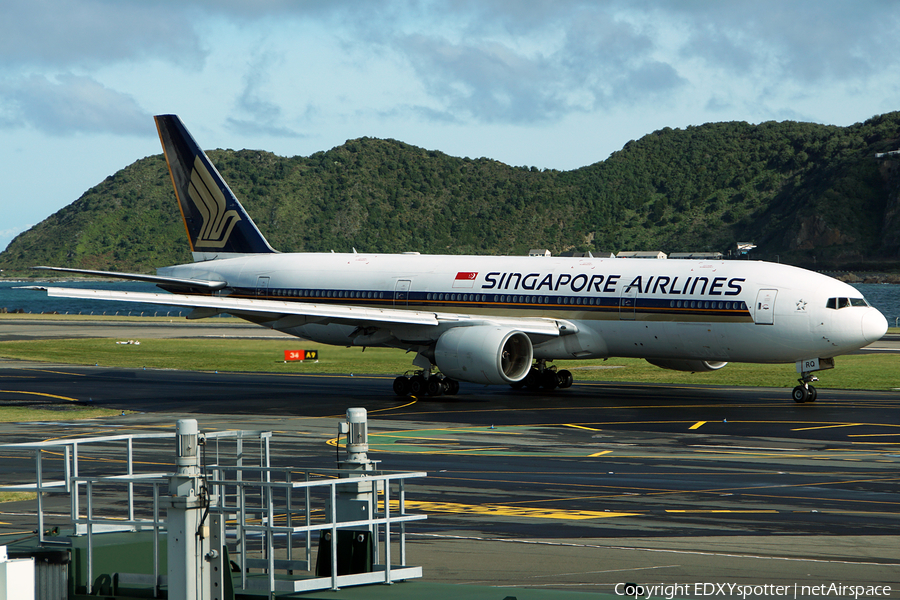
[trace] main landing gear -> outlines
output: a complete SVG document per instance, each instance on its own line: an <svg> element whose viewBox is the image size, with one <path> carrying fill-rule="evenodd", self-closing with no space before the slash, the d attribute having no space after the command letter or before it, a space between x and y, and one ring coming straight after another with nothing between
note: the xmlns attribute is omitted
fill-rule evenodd
<svg viewBox="0 0 900 600"><path fill-rule="evenodd" d="M793 389L792 396L795 402L799 403L814 402L817 398L817 389L809 383L819 380L809 372L804 372L799 380L800 384Z"/></svg>
<svg viewBox="0 0 900 600"><path fill-rule="evenodd" d="M439 375L432 374L427 376L424 372L420 372L410 377L405 375L397 377L394 381L393 388L395 394L402 397L411 395L414 396L420 396L426 394L430 396L453 395L457 394L459 390L459 382L455 380Z"/></svg>
<svg viewBox="0 0 900 600"><path fill-rule="evenodd" d="M534 391L541 389L549 391L557 388L564 389L570 387L574 381L573 375L567 370L559 370L554 366L550 367L546 365L546 360L540 359L530 370L528 374L523 380L510 384L512 388L518 390L524 388Z"/></svg>

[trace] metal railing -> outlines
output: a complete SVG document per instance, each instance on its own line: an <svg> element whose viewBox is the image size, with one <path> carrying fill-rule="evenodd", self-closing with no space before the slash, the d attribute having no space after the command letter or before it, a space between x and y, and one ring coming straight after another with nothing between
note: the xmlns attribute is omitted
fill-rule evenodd
<svg viewBox="0 0 900 600"><path fill-rule="evenodd" d="M205 454L214 463L204 467L206 482L213 493L209 516L215 539L221 540L241 569L240 589L274 592L295 592L373 583L388 583L422 576L422 568L407 566L406 523L427 518L406 513L406 480L427 476L424 472L367 471L362 475L334 469L308 470L271 466L270 448L271 431L227 431L206 434ZM137 472L136 465L149 466L135 461L135 443L155 441L154 456L160 456L158 441L176 438L174 433L136 434L0 445L0 455L32 453L35 477L34 483L0 486L0 491L35 491L38 541L43 546L72 546L71 538L47 536L48 519L56 517L58 526L73 528L72 537L87 536L87 593L93 593L95 536L103 533L152 531L153 576L118 573L131 582L139 581L153 586L155 598L166 581L160 565L160 540L167 527L160 505L166 503L170 473L155 471ZM373 535L374 561L372 572L338 575L338 543L330 543L330 574L322 577L296 574L312 571L313 533L329 532L333 541L338 540L338 529L367 530ZM358 486L361 480L369 483L372 514L358 521L338 521L335 510L336 498L343 486ZM69 494L69 518L44 510L47 494ZM81 475L85 461L104 461L104 475ZM233 464L223 464L232 453L219 449L220 441L234 441ZM243 449L248 438L258 443L258 460L250 455ZM47 455L62 459L62 468L48 466ZM399 543L398 563L392 555L392 541ZM119 457L124 444L125 458L109 459L110 450ZM63 477L54 479L54 467ZM93 456L98 449L108 456Z"/></svg>
<svg viewBox="0 0 900 600"><path fill-rule="evenodd" d="M287 468L230 468L211 467L213 477L206 482L218 490L217 504L210 509L224 518L234 518L234 525L226 526L225 537L235 538L236 554L241 572L241 589L286 592L298 592L372 583L387 583L422 576L422 568L407 566L406 522L426 519L426 515L406 514L406 479L426 477L424 472L367 471L360 477L348 476L356 473L334 469L303 471ZM312 533L330 532L330 541L338 540L338 529L365 530L373 535L374 567L371 572L338 575L338 543L329 543L331 569L327 576L290 578L294 571L312 571ZM336 513L337 495L343 487L357 487L361 481L367 485L374 509L370 517L352 521L339 521ZM397 538L399 549L399 564L394 566L391 545L393 537ZM283 559L278 559L276 538L283 538ZM260 569L266 580L250 578L252 569ZM302 538L302 547L295 546L294 540ZM276 579L276 572L281 572L288 577ZM297 551L302 552L302 560L297 560ZM254 480L246 479L254 473Z"/></svg>

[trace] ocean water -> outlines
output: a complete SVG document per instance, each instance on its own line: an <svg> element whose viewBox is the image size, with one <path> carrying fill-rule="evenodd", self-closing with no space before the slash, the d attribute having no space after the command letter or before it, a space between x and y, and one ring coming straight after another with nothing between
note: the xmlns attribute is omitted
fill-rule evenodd
<svg viewBox="0 0 900 600"><path fill-rule="evenodd" d="M65 287L144 292L162 292L154 284L142 282L116 281L81 281L77 282L41 283L0 282L0 308L6 307L9 311L21 309L28 313L58 312L62 314L126 315L161 316L185 316L191 309L125 302L112 302L58 298L49 298L45 292L19 289L14 288L30 285L51 285L57 287ZM855 284L854 287L861 291L870 303L883 313L891 326L900 326L900 284Z"/></svg>
<svg viewBox="0 0 900 600"><path fill-rule="evenodd" d="M0 308L5 308L10 311L21 309L28 313L35 314L57 312L61 314L110 315L159 316L185 316L192 309L138 303L58 298L51 298L43 291L16 289L24 286L45 285L49 287L60 287L90 289L104 289L118 291L147 292L163 292L152 283L124 281L85 281L75 282L0 282Z"/></svg>
<svg viewBox="0 0 900 600"><path fill-rule="evenodd" d="M900 285L896 284L851 284L860 291L861 291L870 304L879 309L886 317L891 328L900 326Z"/></svg>

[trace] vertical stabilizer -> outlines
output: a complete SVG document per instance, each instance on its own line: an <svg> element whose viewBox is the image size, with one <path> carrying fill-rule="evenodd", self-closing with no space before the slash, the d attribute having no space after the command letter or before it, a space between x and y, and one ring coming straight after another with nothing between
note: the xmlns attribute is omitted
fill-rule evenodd
<svg viewBox="0 0 900 600"><path fill-rule="evenodd" d="M275 252L262 235L213 164L191 136L177 115L160 115L155 118L165 156L181 211L195 261L211 260L237 254L271 253Z"/></svg>

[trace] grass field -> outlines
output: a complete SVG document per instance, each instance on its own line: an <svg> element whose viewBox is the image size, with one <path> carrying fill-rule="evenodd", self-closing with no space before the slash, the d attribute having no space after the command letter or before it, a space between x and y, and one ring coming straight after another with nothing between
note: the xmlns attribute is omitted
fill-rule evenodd
<svg viewBox="0 0 900 600"><path fill-rule="evenodd" d="M325 346L297 340L221 339L147 339L136 345L117 344L115 339L71 339L0 342L0 357L28 360L117 367L217 371L289 373L401 374L412 369L413 355L397 350L373 348L366 349ZM659 369L640 359L610 359L582 361L555 361L555 366L572 370L576 380L620 381L681 384L707 384L775 387L794 387L797 376L794 364L780 365L756 365L733 363L718 371L706 373L688 373ZM821 388L888 390L900 388L900 354L869 354L838 357L836 369L820 372L821 381L816 385ZM319 351L319 362L284 362L284 351L301 349Z"/></svg>
<svg viewBox="0 0 900 600"><path fill-rule="evenodd" d="M26 500L31 500L36 498L36 493L32 492L0 492L0 503L10 502L14 502Z"/></svg>
<svg viewBox="0 0 900 600"><path fill-rule="evenodd" d="M49 409L33 408L25 406L0 406L0 422L19 422L40 420L41 421L54 421L93 418L120 415L122 411L116 410L95 408L73 405L54 405Z"/></svg>

